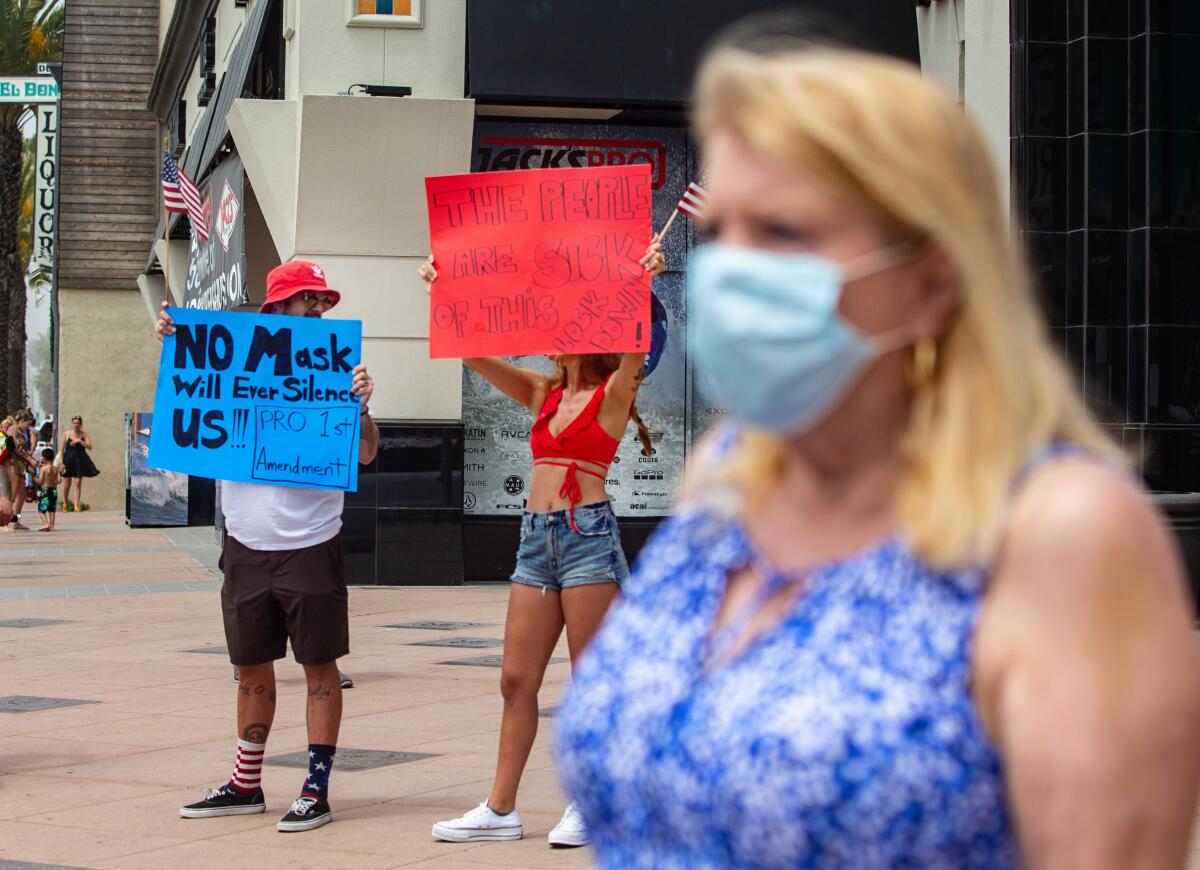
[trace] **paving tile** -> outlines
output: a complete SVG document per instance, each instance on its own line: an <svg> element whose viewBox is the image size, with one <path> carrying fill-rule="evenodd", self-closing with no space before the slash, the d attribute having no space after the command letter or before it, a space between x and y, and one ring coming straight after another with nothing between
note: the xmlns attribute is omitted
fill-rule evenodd
<svg viewBox="0 0 1200 870"><path fill-rule="evenodd" d="M134 594L148 594L149 590L145 584L106 584L105 588L110 595Z"/></svg>
<svg viewBox="0 0 1200 870"><path fill-rule="evenodd" d="M72 620L38 618L24 617L18 618L0 620L0 629L5 628L15 629L32 628L51 625L66 624Z"/></svg>
<svg viewBox="0 0 1200 870"><path fill-rule="evenodd" d="M62 866L94 868L104 866L102 862L138 851L167 848L177 845L177 841L169 837L153 834L140 835L134 843L126 833L97 831L36 824L20 821L2 821L0 825L0 859ZM110 866L119 866L119 861Z"/></svg>
<svg viewBox="0 0 1200 870"><path fill-rule="evenodd" d="M59 698L17 695L0 696L0 713L12 713L17 714L44 711L82 705L99 703L99 701L64 698Z"/></svg>
<svg viewBox="0 0 1200 870"><path fill-rule="evenodd" d="M419 761L437 757L435 754L385 750L357 749L338 746L335 758L335 768L340 772L351 772ZM305 750L289 754L265 758L264 765L308 769L308 754Z"/></svg>
<svg viewBox="0 0 1200 870"><path fill-rule="evenodd" d="M476 649L499 647L503 645L503 640L498 638L477 638L456 637L416 642L411 642L406 645L413 646L444 647L469 648Z"/></svg>
<svg viewBox="0 0 1200 870"><path fill-rule="evenodd" d="M279 834L274 827L275 819L270 819L269 826L264 825L264 843L248 843L225 838L212 838L170 847L144 851L96 862L93 866L97 868L146 868L160 870L165 867L286 867L295 870L328 870L335 867L351 867L372 870L395 866L395 859L358 852L321 849L321 839L325 828L300 835ZM211 823L222 820L205 820Z"/></svg>
<svg viewBox="0 0 1200 870"><path fill-rule="evenodd" d="M473 658L443 661L436 663L440 665L457 665L501 668L502 664L503 658L501 655L490 655ZM548 661L550 665L565 663L570 662L569 658L552 658Z"/></svg>
<svg viewBox="0 0 1200 870"><path fill-rule="evenodd" d="M71 598L109 596L108 590L103 586L67 586L67 597Z"/></svg>
<svg viewBox="0 0 1200 870"><path fill-rule="evenodd" d="M79 810L81 814L95 814L95 806L115 804L129 799L147 796L164 791L161 787L117 782L20 773L6 773L2 780L5 799L0 802L0 820L31 820L48 812L63 813Z"/></svg>
<svg viewBox="0 0 1200 870"><path fill-rule="evenodd" d="M482 627L484 623L464 622L453 622L433 620L387 625L382 627L397 629L437 630L444 631L451 631Z"/></svg>

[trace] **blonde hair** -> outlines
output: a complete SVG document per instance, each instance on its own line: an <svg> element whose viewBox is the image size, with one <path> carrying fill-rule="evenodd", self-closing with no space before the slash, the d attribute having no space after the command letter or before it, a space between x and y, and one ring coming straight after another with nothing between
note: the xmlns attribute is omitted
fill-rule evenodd
<svg viewBox="0 0 1200 870"><path fill-rule="evenodd" d="M810 174L873 212L889 235L929 244L944 253L959 278L961 306L938 343L937 367L928 383L914 391L911 417L903 441L906 466L897 495L898 520L911 548L928 563L941 568L983 563L994 557L1002 535L1004 510L1017 469L1038 447L1057 439L1076 443L1103 456L1126 459L1093 419L1047 336L1022 257L1017 252L993 167L978 129L948 92L906 63L858 52L824 48L763 54L729 47L716 49L703 64L698 81L696 124L702 141L719 131L730 133L751 148ZM698 472L701 484L735 489L743 502L762 493L778 476L785 452L782 439L756 430L743 431L725 458Z"/></svg>

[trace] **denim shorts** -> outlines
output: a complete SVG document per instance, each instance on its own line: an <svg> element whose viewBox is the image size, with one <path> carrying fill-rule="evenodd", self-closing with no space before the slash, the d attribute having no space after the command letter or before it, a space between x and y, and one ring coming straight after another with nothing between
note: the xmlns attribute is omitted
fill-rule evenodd
<svg viewBox="0 0 1200 870"><path fill-rule="evenodd" d="M583 585L611 582L621 584L629 577L629 569L621 545L616 518L609 501L575 507L574 518L578 532L571 529L568 510L543 513L525 512L522 517L516 568L511 580L515 583L557 591Z"/></svg>

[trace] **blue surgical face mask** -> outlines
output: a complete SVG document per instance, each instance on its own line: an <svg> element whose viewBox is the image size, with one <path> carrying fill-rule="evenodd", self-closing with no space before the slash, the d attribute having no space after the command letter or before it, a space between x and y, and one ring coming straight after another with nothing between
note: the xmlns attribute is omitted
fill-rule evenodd
<svg viewBox="0 0 1200 870"><path fill-rule="evenodd" d="M795 434L811 428L829 414L877 356L912 343L910 336L894 333L872 338L863 335L839 314L838 305L844 283L891 268L911 255L908 245L885 249L844 265L814 255L779 253L713 243L697 249L689 259L688 273L690 354L705 391L735 418L784 434Z"/></svg>

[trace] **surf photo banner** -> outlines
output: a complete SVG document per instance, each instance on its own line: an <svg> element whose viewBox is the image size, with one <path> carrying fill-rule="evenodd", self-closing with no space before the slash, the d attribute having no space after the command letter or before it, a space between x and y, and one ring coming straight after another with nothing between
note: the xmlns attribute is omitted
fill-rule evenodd
<svg viewBox="0 0 1200 870"><path fill-rule="evenodd" d="M170 308L177 332L164 338L154 407L155 435L150 444L148 462L152 467L220 480L351 491L357 491L360 405L351 391L352 369L361 361L361 321Z"/></svg>
<svg viewBox="0 0 1200 870"><path fill-rule="evenodd" d="M569 169L537 169L432 177L426 179L431 246L439 276L431 291L430 354L432 358L508 355L644 352L649 349L650 277L639 263L651 239L652 176L649 164Z"/></svg>

